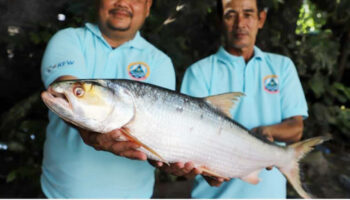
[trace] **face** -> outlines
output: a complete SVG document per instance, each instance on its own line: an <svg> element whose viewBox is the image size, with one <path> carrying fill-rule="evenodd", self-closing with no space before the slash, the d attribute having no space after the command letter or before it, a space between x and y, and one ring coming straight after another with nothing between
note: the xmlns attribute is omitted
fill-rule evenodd
<svg viewBox="0 0 350 200"><path fill-rule="evenodd" d="M152 0L100 0L99 7L99 24L103 30L114 31L131 32L133 33L140 29L146 18L149 15L152 2Z"/></svg>
<svg viewBox="0 0 350 200"><path fill-rule="evenodd" d="M259 13L256 0L222 0L223 4L223 20L224 32L227 44L232 48L238 49L249 48L253 48L255 44L257 34L259 29L263 27L266 17L266 13L263 11Z"/></svg>

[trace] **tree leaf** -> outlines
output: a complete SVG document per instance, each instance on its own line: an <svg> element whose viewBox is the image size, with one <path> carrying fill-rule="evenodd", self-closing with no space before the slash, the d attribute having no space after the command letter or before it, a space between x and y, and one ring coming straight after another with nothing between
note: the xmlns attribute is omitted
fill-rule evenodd
<svg viewBox="0 0 350 200"><path fill-rule="evenodd" d="M6 182L9 183L15 180L17 176L17 172L14 170L15 171L11 171L8 175L6 179Z"/></svg>

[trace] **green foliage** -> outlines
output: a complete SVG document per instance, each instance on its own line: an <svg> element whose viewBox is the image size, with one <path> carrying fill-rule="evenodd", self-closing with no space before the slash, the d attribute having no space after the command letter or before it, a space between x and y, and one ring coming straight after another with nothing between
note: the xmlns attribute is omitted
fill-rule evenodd
<svg viewBox="0 0 350 200"><path fill-rule="evenodd" d="M349 82L344 81L340 82L345 74L344 68L350 68L338 61L344 59L349 61L349 55L348 50L344 49L343 36L349 35L349 31L338 27L334 27L332 23L336 21L338 24L346 21L350 22L348 13L341 17L337 15L340 5L346 6L346 1L339 1L339 3L326 8L321 6L317 1L313 1L317 7L313 9L315 13L325 13L324 18L319 20L325 22L318 34L310 34L302 35L298 46L298 50L295 55L298 68L304 84L303 85L309 101L310 113L310 117L307 121L306 126L307 136L310 136L327 133L328 132L332 134L337 142L341 143L345 139L349 139L349 132L348 109L345 108L349 106ZM322 1L322 6L326 3ZM329 9L333 7L334 11ZM342 144L346 146L347 144Z"/></svg>
<svg viewBox="0 0 350 200"><path fill-rule="evenodd" d="M178 89L185 69L194 62L216 51L219 41L218 27L215 25L216 23L215 1L210 0L194 1L161 1L159 0L153 5L151 14L147 20L142 32L147 39L156 46L161 49L171 57L176 68ZM163 23L168 19L173 19L172 23L165 24Z"/></svg>
<svg viewBox="0 0 350 200"><path fill-rule="evenodd" d="M1 116L0 131L0 143L2 147L6 147L6 152L0 149L0 163L2 163L1 174L4 175L0 180L1 182L5 182L7 188L6 192L0 194L0 197L17 197L21 198L26 197L39 197L35 195L41 194L40 189L39 179L41 171L42 147L44 138L45 130L47 123L47 110L41 101L39 93L34 93L34 94L16 104L6 113ZM19 187L23 183L30 183L30 185L25 187Z"/></svg>
<svg viewBox="0 0 350 200"><path fill-rule="evenodd" d="M348 113L347 109L340 109L349 107L349 98L346 94L349 89L349 82L342 80L350 65L339 62L343 59L349 61L349 48L345 48L344 45L350 42L344 42L344 36L349 35L349 29L346 29L350 23L349 18L349 1L342 0L337 3L334 1L315 1L310 2L310 9L308 13L304 13L302 1L285 1L284 3L274 4L273 10L269 9L268 19L263 31L259 34L259 46L266 50L289 56L294 62L297 68L309 106L309 117L305 123L305 137L315 136L330 133L334 136L335 140L331 143L336 149L338 145L349 147L344 140L348 142L349 128ZM312 27L308 23L308 21L313 21ZM300 14L296 11L302 8ZM313 25L316 31L311 31ZM337 13L342 12L342 16ZM336 27L334 24L340 24Z"/></svg>
<svg viewBox="0 0 350 200"><path fill-rule="evenodd" d="M305 34L315 32L319 32L324 24L326 23L324 14L326 13L318 11L316 6L308 1L309 0L305 0L303 4L301 9L300 10L299 18L297 22L297 25L296 34Z"/></svg>

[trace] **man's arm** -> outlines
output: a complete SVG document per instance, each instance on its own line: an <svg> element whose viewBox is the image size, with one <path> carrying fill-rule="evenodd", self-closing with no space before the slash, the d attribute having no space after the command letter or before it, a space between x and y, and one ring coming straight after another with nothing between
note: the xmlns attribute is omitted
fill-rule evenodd
<svg viewBox="0 0 350 200"><path fill-rule="evenodd" d="M46 88L53 82L59 80L66 80L86 78L89 77L85 67L86 66L85 59L80 47L79 37L73 29L64 29L55 34L51 39L45 51L41 67L41 73L43 82ZM146 160L146 156L143 152L137 151L138 145L130 142L120 142L116 141L122 134L117 130L110 133L104 134L90 132L76 127L78 130L84 142L98 150L103 150L111 152L118 155L134 159Z"/></svg>
<svg viewBox="0 0 350 200"><path fill-rule="evenodd" d="M301 116L294 116L284 120L280 123L272 125L266 126L260 126L253 129L251 130L254 132L264 135L268 139L271 141L278 141L290 143L296 142L300 140L302 136L303 132L303 117Z"/></svg>

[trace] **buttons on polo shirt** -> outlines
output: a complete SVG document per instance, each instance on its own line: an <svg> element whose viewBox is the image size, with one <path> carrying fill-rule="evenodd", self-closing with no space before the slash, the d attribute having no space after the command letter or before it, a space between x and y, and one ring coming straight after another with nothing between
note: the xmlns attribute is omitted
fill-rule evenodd
<svg viewBox="0 0 350 200"><path fill-rule="evenodd" d="M257 71L261 70L259 69L253 69L255 68L259 68L259 65L255 59L252 59L245 65L244 70L244 93L247 95L253 96L255 95L259 85L259 78L257 75Z"/></svg>
<svg viewBox="0 0 350 200"><path fill-rule="evenodd" d="M240 57L234 57L236 58L235 60L236 64L235 68L238 73L238 76L235 77L238 78L238 81L241 87L242 88L240 88L243 93L247 92L246 91L245 82L245 74L246 64L244 59L241 55Z"/></svg>

